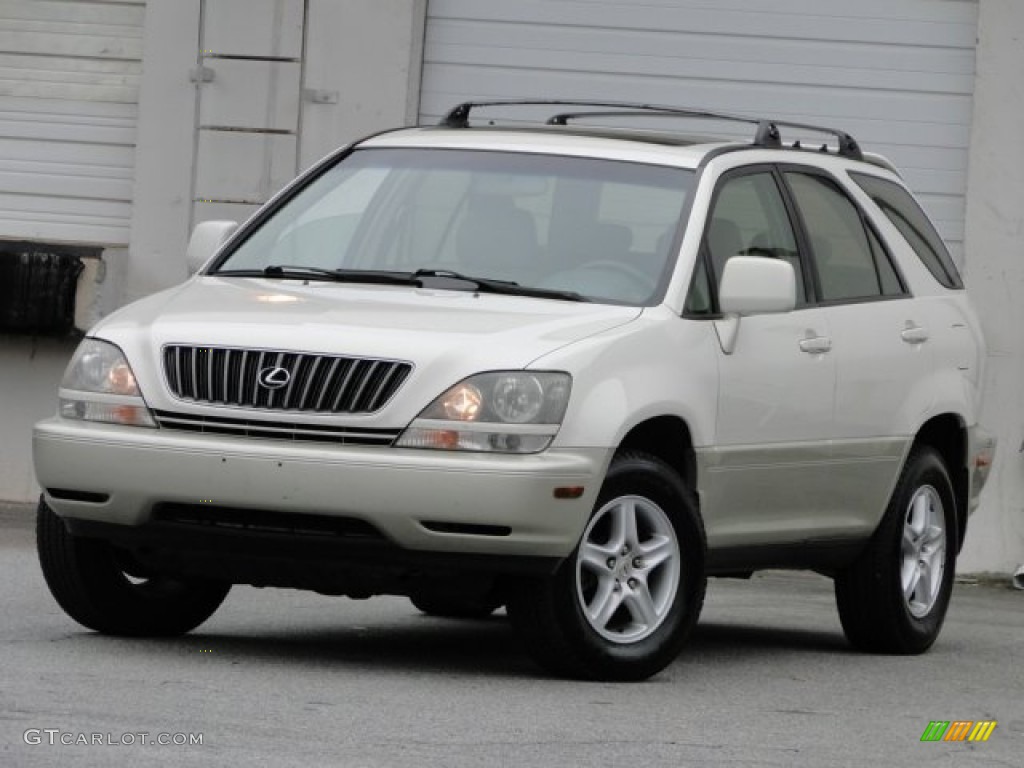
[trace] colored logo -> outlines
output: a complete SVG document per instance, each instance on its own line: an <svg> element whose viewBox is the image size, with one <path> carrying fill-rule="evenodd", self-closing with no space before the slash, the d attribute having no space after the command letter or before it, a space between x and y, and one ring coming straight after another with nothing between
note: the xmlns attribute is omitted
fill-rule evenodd
<svg viewBox="0 0 1024 768"><path fill-rule="evenodd" d="M919 741L926 742L944 741L949 742L984 742L988 740L997 725L997 721L930 721Z"/></svg>
<svg viewBox="0 0 1024 768"><path fill-rule="evenodd" d="M285 386L289 383L291 376L287 369L280 367L268 367L259 371L258 376L258 381L261 386L268 389L278 389Z"/></svg>

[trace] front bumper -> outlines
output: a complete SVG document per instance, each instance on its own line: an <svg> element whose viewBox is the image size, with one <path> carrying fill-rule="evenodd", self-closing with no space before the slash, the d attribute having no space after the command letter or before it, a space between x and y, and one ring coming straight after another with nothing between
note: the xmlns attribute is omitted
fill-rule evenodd
<svg viewBox="0 0 1024 768"><path fill-rule="evenodd" d="M389 542L404 550L472 555L561 558L572 552L589 516L610 454L604 449L564 449L523 456L459 453L377 447L343 446L241 438L71 421L55 417L35 425L33 449L36 473L50 507L67 519L142 528L153 521L154 509L187 504L191 509L244 510L353 519L369 524ZM583 486L582 496L574 499L555 499L556 487Z"/></svg>

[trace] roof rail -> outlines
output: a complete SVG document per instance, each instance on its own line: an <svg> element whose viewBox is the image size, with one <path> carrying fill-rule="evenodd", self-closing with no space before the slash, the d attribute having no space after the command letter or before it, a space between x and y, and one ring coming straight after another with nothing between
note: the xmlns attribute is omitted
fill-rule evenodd
<svg viewBox="0 0 1024 768"><path fill-rule="evenodd" d="M857 141L846 132L826 127L767 118L759 118L712 111L653 104L612 101L592 101L527 99L521 100L505 100L471 101L461 103L450 110L439 125L451 128L468 128L471 111L476 108L494 106L559 106L592 108L584 112L558 112L546 120L548 125L567 125L570 120L592 117L610 117L633 116L713 119L745 123L756 126L753 145L763 147L783 147L779 126L807 130L834 136L838 142L838 155L858 160L864 159Z"/></svg>

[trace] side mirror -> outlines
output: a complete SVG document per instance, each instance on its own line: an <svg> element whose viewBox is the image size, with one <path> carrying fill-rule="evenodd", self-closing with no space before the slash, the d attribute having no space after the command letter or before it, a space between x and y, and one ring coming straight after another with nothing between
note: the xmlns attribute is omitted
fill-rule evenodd
<svg viewBox="0 0 1024 768"><path fill-rule="evenodd" d="M186 257L189 276L196 274L238 228L238 223L233 221L218 221L205 221L197 224L193 231L187 248Z"/></svg>
<svg viewBox="0 0 1024 768"><path fill-rule="evenodd" d="M794 309L796 302L796 282L794 268L789 262L778 259L737 255L727 260L723 272L719 293L719 302L722 313L728 315L744 315L788 312Z"/></svg>

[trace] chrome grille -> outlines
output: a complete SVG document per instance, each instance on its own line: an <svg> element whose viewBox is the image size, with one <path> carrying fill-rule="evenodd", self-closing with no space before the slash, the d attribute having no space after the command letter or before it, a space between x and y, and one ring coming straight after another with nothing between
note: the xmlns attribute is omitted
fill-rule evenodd
<svg viewBox="0 0 1024 768"><path fill-rule="evenodd" d="M412 366L405 362L277 351L176 345L167 345L163 352L164 376L172 393L180 399L196 402L273 410L355 414L375 412L384 406L396 392L411 372ZM268 368L282 368L289 373L287 384L278 389L267 388L259 383L258 374Z"/></svg>
<svg viewBox="0 0 1024 768"><path fill-rule="evenodd" d="M155 410L153 415L161 428L194 432L297 441L327 442L349 445L389 445L400 435L400 430L343 427L328 425L316 425L288 422L216 417Z"/></svg>

